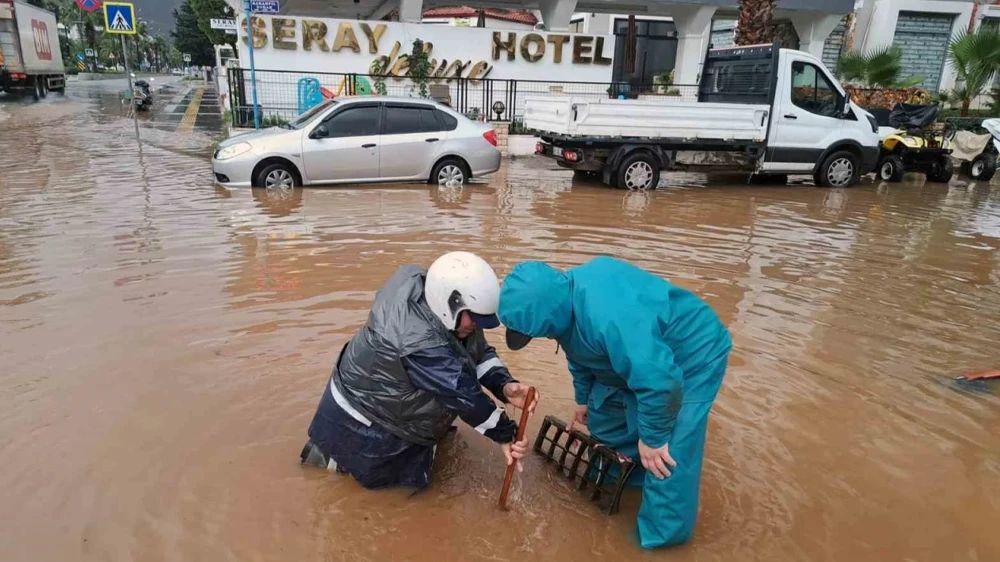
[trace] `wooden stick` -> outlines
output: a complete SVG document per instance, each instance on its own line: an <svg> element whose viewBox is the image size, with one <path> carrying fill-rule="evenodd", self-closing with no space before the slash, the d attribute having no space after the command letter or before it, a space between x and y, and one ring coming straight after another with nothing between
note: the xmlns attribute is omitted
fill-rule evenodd
<svg viewBox="0 0 1000 562"><path fill-rule="evenodd" d="M525 406L522 411L515 439L515 443L523 440L529 416L529 411L535 399L536 392L534 387L529 387L524 402ZM507 511L506 502L507 498L516 466L518 461L513 462L507 468L501 492L498 505L501 510Z"/></svg>

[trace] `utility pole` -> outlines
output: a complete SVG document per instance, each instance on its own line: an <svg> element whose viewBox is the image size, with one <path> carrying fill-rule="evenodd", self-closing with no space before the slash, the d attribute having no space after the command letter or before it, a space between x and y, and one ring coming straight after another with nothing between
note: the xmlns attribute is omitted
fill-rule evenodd
<svg viewBox="0 0 1000 562"><path fill-rule="evenodd" d="M250 0L244 0L244 6L246 14L246 27L251 73L251 78L252 100L254 111L254 117L255 129L260 129L260 114L257 96L254 55L254 47L252 33L252 24L253 12Z"/></svg>

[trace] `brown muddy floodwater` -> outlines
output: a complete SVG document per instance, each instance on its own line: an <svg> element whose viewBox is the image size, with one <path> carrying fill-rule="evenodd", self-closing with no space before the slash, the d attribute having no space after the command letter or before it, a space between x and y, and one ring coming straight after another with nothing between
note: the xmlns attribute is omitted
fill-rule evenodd
<svg viewBox="0 0 1000 562"><path fill-rule="evenodd" d="M460 190L422 186L315 189L284 194L212 187L209 134L148 130L140 159L128 124L102 113L91 99L8 106L0 135L0 561L454 561L487 560L616 561L630 559L684 561L1000 561L1000 389L987 385L961 390L947 381L960 372L1000 368L1000 189L989 185L904 183L842 190L749 187L672 174L657 193L626 193L580 183L545 162L521 159L487 181ZM504 275L519 260L538 259L569 267L601 253L628 259L696 291L718 311L733 333L736 348L710 424L699 521L692 544L672 550L642 553L631 540L635 497L613 518L603 516L535 457L516 480L509 514L494 509L504 467L499 450L465 426L445 448L428 492L366 492L351 480L297 464L305 432L337 351L363 321L375 290L402 263L429 264L439 253L459 249L480 252ZM522 352L501 352L517 377L541 388L540 413L567 417L572 410L570 377L554 344L537 342Z"/></svg>

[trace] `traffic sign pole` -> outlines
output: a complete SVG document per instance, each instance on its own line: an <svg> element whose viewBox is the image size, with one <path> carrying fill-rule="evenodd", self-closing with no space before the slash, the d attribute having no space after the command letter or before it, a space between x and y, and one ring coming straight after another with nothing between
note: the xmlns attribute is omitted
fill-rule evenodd
<svg viewBox="0 0 1000 562"><path fill-rule="evenodd" d="M255 129L260 129L260 115L257 95L257 91L255 73L254 50L252 31L252 23L253 13L251 0L245 0L244 5L246 16L246 26L248 47L251 73L251 79L252 101L254 108L254 117Z"/></svg>
<svg viewBox="0 0 1000 562"><path fill-rule="evenodd" d="M141 141L137 115L136 106L135 91L132 80L125 39L125 35L120 35L126 76L128 83L128 91L131 96L131 102L130 106L133 117L137 142L140 142L140 151L141 149Z"/></svg>

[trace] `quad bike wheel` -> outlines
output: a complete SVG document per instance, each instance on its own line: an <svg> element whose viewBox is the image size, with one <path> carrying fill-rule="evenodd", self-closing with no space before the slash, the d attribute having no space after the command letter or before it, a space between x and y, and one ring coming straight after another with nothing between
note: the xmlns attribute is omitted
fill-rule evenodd
<svg viewBox="0 0 1000 562"><path fill-rule="evenodd" d="M933 164L931 169L926 178L930 181L938 183L949 183L954 173L954 166L949 156L945 155Z"/></svg>
<svg viewBox="0 0 1000 562"><path fill-rule="evenodd" d="M904 164L902 160L899 156L890 153L881 159L877 167L877 172L880 179L887 182L894 183L901 182L905 173Z"/></svg>
<svg viewBox="0 0 1000 562"><path fill-rule="evenodd" d="M989 182L996 173L997 161L997 156L994 154L983 153L976 156L969 165L969 175L973 180Z"/></svg>

